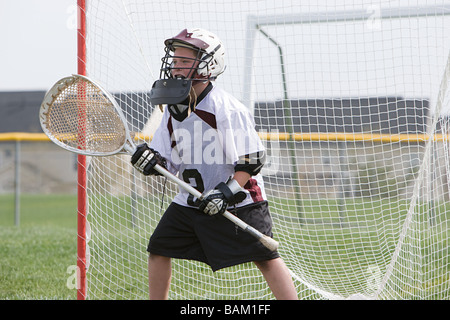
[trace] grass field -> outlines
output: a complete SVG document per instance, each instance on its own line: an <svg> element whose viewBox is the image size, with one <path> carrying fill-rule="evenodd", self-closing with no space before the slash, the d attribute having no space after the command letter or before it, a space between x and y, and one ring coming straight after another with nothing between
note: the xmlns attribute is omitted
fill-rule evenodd
<svg viewBox="0 0 450 320"><path fill-rule="evenodd" d="M76 289L68 289L66 284L70 274L66 272L71 265L76 265L76 226L77 220L76 195L21 195L21 214L19 227L14 226L14 197L10 195L0 195L0 299L19 299L23 300L36 299L76 299Z"/></svg>
<svg viewBox="0 0 450 320"><path fill-rule="evenodd" d="M10 195L0 195L0 299L76 299L76 289L68 289L67 282L74 272L69 269L76 264L76 233L77 213L75 195L22 195L20 227L14 226L14 197ZM286 216L286 209L293 204L283 203L273 207L274 223L291 231L289 240L278 231L278 239L290 253L285 253L301 262L300 268L308 267L301 272L321 275L322 284L331 288L341 281L348 287L349 283L358 286L366 280L364 276L368 265L375 265L384 259L376 258L376 249L373 254L363 248L384 248L385 259L389 259L396 243L395 238L388 244L386 236L380 238L380 232L397 235L407 208L407 203L397 203L396 215L389 215L397 229L391 230L384 226L377 226L375 217L382 217L389 207L387 202L372 203L370 208L362 201L345 202L345 208L329 201L305 201L304 218L308 223L303 226L298 225L298 216ZM142 228L129 228L129 199L112 198L108 200L99 197L99 206L104 207L101 216L109 221L104 232L97 233L97 244L93 243L91 247L91 266L91 277L107 275L106 293L99 289L99 295L92 295L97 299L117 299L117 293L125 289L124 299L145 298L147 289L134 282L146 283L146 260L144 247L148 239L149 217L145 213L141 220ZM419 228L413 232L413 238L420 242L421 270L423 283L419 286L420 296L406 286L399 291L405 291L405 298L418 297L437 299L448 299L450 283L449 275L450 270L448 242L449 236L448 216L450 209L447 204L440 207L440 218L433 227ZM186 265L183 261L173 267L181 269L174 272L173 286L176 296L201 297L202 292L196 293L194 283L200 283L199 291L210 281L212 274L204 264ZM244 278L234 279L235 268L214 274L218 279L216 289L208 288L214 299L224 292L222 277L229 284L238 281L228 291L246 281L253 283L257 278L252 274L243 272ZM95 250L103 252L112 251L104 262L95 257ZM264 285L255 284L255 296L267 295ZM117 263L131 274L125 275L114 268ZM334 215L318 215L319 209ZM287 248L288 242L302 246ZM339 215L339 208L346 212L346 216ZM194 275L203 275L206 280L198 279ZM197 271L191 275L192 267ZM176 274L183 275L178 280ZM429 273L429 281L424 278ZM154 216L152 220L157 221L158 217ZM358 278L356 272L364 277ZM91 286L92 291L98 290Z"/></svg>

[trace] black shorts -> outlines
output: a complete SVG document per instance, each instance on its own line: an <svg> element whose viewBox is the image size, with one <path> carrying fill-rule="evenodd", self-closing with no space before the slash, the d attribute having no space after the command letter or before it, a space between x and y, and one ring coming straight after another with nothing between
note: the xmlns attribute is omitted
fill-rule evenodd
<svg viewBox="0 0 450 320"><path fill-rule="evenodd" d="M278 251L272 252L262 245L257 239L245 232L230 221L221 215L211 216L205 214L197 209L171 203L161 219L150 239L147 251L153 254L180 259L189 259L203 262L209 265L213 271L247 262L269 260L279 257ZM230 210L242 220L264 234L272 237L272 220L268 208L268 203L266 201Z"/></svg>

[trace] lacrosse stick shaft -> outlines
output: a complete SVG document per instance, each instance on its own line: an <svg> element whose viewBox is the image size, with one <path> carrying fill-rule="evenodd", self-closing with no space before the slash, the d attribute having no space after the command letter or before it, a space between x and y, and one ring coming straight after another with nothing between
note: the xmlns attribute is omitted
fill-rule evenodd
<svg viewBox="0 0 450 320"><path fill-rule="evenodd" d="M267 248L272 251L275 251L278 247L278 242L271 238L263 234L259 231L249 225L228 211L225 211L224 216L239 227L256 238ZM197 190L187 183L183 181L159 165L155 165L154 169L173 182L179 185L195 197L202 200L202 194Z"/></svg>
<svg viewBox="0 0 450 320"><path fill-rule="evenodd" d="M275 251L279 246L278 242L270 237L263 234L259 231L246 223L228 211L225 211L223 216L248 233L253 236L257 239L267 248L272 251ZM154 169L168 179L177 184L195 197L202 201L203 198L201 192L200 192L184 181L180 179L161 166L156 163ZM134 154L135 147L131 145L125 145L124 147L126 151L130 154Z"/></svg>

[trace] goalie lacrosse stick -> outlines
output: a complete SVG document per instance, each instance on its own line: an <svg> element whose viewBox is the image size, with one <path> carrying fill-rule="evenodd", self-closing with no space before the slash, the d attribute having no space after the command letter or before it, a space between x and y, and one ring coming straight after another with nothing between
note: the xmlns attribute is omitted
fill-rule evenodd
<svg viewBox="0 0 450 320"><path fill-rule="evenodd" d="M80 75L73 75L59 80L46 94L40 108L39 117L43 131L55 144L69 151L86 156L107 156L122 153L131 155L135 152L136 148L129 131L126 120L119 105L111 94L103 89L97 84L88 78ZM242 229L256 238L267 248L272 251L276 250L278 246L277 241L265 235L227 211L223 215ZM155 165L154 169L170 180L183 188L195 197L202 200L202 194L197 190L159 165Z"/></svg>

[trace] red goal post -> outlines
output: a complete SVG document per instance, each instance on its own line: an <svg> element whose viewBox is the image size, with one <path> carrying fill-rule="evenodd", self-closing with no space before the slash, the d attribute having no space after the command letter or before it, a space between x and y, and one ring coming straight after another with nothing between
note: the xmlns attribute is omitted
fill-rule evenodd
<svg viewBox="0 0 450 320"><path fill-rule="evenodd" d="M77 155L78 184L77 188L78 196L77 223L77 266L78 272L77 299L80 300L85 300L87 292L86 283L86 270L87 266L86 251L86 216L87 212L86 175L86 156L82 155ZM77 62L78 74L86 76L86 4L86 0L77 0L77 4L78 8L77 13L78 17L77 38Z"/></svg>

